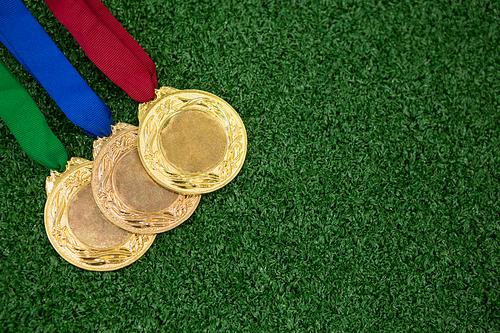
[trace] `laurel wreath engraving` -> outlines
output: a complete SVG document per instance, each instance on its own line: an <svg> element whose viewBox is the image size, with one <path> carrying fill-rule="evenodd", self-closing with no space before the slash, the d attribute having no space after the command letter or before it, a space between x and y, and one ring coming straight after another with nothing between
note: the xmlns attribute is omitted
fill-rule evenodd
<svg viewBox="0 0 500 333"><path fill-rule="evenodd" d="M219 102L211 98L205 97L201 97L189 99L176 96L159 103L155 111L145 116L143 129L140 134L141 136L140 140L145 143L143 155L144 162L153 170L169 181L171 185L179 189L210 188L224 182L227 178L231 176L234 170L238 170L242 165L245 155L245 139L244 130L236 122L234 118L229 118ZM222 124L228 137L229 145L228 149L221 163L211 170L207 172L198 174L188 174L182 173L173 166L168 163L163 155L160 151L157 143L162 124L179 112L193 107L193 105L214 117L218 122Z"/></svg>
<svg viewBox="0 0 500 333"><path fill-rule="evenodd" d="M55 183L63 176L60 173L53 172L47 180L47 184L52 183L51 192L48 191L49 197L46 212L46 221L50 226L49 231L60 251L72 253L76 261L81 265L83 264L96 267L108 264L122 264L143 250L145 246L149 246L155 236L134 234L125 244L117 248L105 250L100 250L89 248L78 240L70 231L67 226L68 204L80 188L89 185L92 169L92 164L88 164L79 168L64 178L60 184ZM67 171L70 165L75 165L74 160L68 163ZM51 194L52 190L57 191ZM77 164L82 162L78 160Z"/></svg>
<svg viewBox="0 0 500 333"><path fill-rule="evenodd" d="M99 154L96 164L97 168L95 169L93 174L96 193L97 203L104 209L107 214L121 225L123 224L138 232L143 232L147 229L154 229L155 232L162 231L178 224L189 217L199 201L199 196L193 195L179 195L176 201L169 207L163 210L156 212L145 212L139 211L125 204L118 196L113 186L112 177L114 168L125 153L137 148L137 128L121 133L117 132L115 138L107 140L107 144L103 147Z"/></svg>

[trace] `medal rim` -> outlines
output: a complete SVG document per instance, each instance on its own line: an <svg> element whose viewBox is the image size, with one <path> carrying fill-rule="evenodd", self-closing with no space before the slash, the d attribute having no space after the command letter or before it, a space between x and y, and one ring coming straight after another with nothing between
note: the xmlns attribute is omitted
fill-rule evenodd
<svg viewBox="0 0 500 333"><path fill-rule="evenodd" d="M94 199L100 210L107 219L117 226L129 232L141 234L159 234L174 229L189 219L196 210L201 200L201 195L187 195L167 189L178 195L177 199L168 207L158 212L141 212L132 208L126 212L144 213L148 215L171 211L173 206L179 203L186 205L187 213L170 223L165 227L145 226L141 228L135 228L121 218L115 215L109 210L105 206L99 197L98 192L100 188L97 171L100 164L103 163L103 157L106 152L106 149L126 135L134 135L130 133L139 127L125 123L118 123L112 127L112 132L111 136L104 138L100 138L94 141L94 166L91 178L91 183ZM117 155L115 162L111 167L114 169L119 161L132 150L128 150ZM121 209L127 205L116 194L115 199L120 201ZM110 172L110 180L113 185L113 169ZM138 142L136 133L135 138L136 146ZM139 150L138 146L136 149Z"/></svg>
<svg viewBox="0 0 500 333"><path fill-rule="evenodd" d="M193 89L180 90L169 87L163 87L156 90L156 99L149 102L140 104L138 115L139 119L138 140L137 144L140 158L144 168L155 181L173 192L188 194L206 194L217 190L225 186L236 177L242 168L246 158L248 142L246 129L240 116L231 105L221 98L215 95L205 91ZM145 145L142 139L142 132L144 131L145 121L150 113L154 110L156 105L168 99L186 93L194 93L204 95L214 99L226 107L224 114L235 121L239 126L242 138L242 154L236 168L232 169L229 176L209 187L193 187L189 189L178 186L176 182L170 180L165 176L154 171L155 167L150 164L145 156ZM194 178L203 175L209 177L212 171L218 168L226 162L226 157L219 164L208 171L198 174L188 173L178 169L163 156L161 162L177 172L181 177ZM229 153L232 142L228 137L228 144L226 149L225 156ZM229 133L223 126L227 138ZM155 140L159 142L159 134ZM177 112L170 116L171 119ZM167 121L162 121L159 123L164 123ZM161 146L158 142L156 145Z"/></svg>
<svg viewBox="0 0 500 333"><path fill-rule="evenodd" d="M61 214L62 229L67 230L74 239L80 249L79 251L87 251L94 255L114 250L118 253L124 249L130 251L126 246L132 248L136 245L131 244L135 237L139 237L144 240L143 247L118 263L106 263L94 266L86 263L82 259L78 260L78 256L68 249L68 241L65 240L66 247L61 245L53 234L54 228L54 221L49 218L49 210L52 205L61 206L53 202L55 193L63 186L63 182L73 174L79 170L90 166L89 175L84 177L83 182L75 186L91 186L90 179L94 162L81 158L72 158L67 164L66 169L61 173L51 170L51 174L47 177L46 182L47 200L44 209L44 223L47 236L52 246L61 257L74 266L91 271L114 271L130 265L143 256L151 246L156 238L156 234L146 235L131 233L130 237L124 242L117 246L106 249L95 249L85 244L75 237L68 225L68 215L69 207L74 197L80 190L80 188L68 195L66 204ZM86 184L84 182L89 178Z"/></svg>

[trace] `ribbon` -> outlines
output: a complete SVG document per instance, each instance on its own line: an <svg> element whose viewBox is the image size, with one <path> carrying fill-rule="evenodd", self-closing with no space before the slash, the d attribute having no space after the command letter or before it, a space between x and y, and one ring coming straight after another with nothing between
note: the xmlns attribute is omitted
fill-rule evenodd
<svg viewBox="0 0 500 333"><path fill-rule="evenodd" d="M33 100L15 77L9 71L1 61L0 64L0 118L2 118L27 155L40 164L47 168L62 171L68 159L67 154L62 144L53 133L50 129L45 119Z"/></svg>
<svg viewBox="0 0 500 333"><path fill-rule="evenodd" d="M107 136L111 134L112 117L109 109L104 103L85 82L54 43L20 0L0 0L0 40L37 81L41 84L69 119L86 133L93 136Z"/></svg>
<svg viewBox="0 0 500 333"><path fill-rule="evenodd" d="M104 5L98 0L45 0L50 9L55 16L69 31L93 63L109 78L120 87L133 99L140 102L147 102L155 98L155 90L157 86L156 68L152 60L147 54Z"/></svg>

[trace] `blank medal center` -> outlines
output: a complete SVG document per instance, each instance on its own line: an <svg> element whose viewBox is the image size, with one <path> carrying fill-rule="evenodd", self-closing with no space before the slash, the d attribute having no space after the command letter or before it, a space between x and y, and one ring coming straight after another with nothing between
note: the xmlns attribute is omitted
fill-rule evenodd
<svg viewBox="0 0 500 333"><path fill-rule="evenodd" d="M160 138L163 152L167 160L178 169L184 172L196 174L205 172L214 168L223 160L227 147L227 141L226 136L222 127L214 118L204 112L192 110L187 110L173 116L170 120L165 128L161 131Z"/></svg>
<svg viewBox="0 0 500 333"><path fill-rule="evenodd" d="M116 226L105 218L95 203L92 191L91 186L85 186L77 192L69 207L68 218L68 224L70 229L77 239L86 245L94 249L107 249L116 247L124 243L130 238L132 234Z"/></svg>
<svg viewBox="0 0 500 333"><path fill-rule="evenodd" d="M162 187L152 180L143 167L138 153L137 149L133 149L124 155L118 162L113 175L114 187L120 199L127 205L141 212L151 213L161 211L171 206L179 196L178 194L170 191Z"/></svg>

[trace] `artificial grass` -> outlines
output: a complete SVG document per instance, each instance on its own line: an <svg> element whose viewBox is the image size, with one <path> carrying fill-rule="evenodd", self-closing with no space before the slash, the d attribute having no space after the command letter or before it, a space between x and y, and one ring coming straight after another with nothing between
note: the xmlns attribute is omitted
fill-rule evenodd
<svg viewBox="0 0 500 333"><path fill-rule="evenodd" d="M154 1L108 0L103 2L156 62L160 85L206 90L224 98L238 111L248 131L248 155L239 177L222 189L202 197L199 208L185 224L160 236L140 260L128 267L108 274L77 269L59 257L47 239L43 225L44 185L48 170L27 159L7 129L0 121L0 331L99 331L103 332L198 331L498 331L500 326L499 223L500 104L499 3L494 1L257 1ZM137 124L137 104L115 86L87 59L66 30L57 22L42 1L25 1L26 5L89 84L111 108L115 120ZM70 155L91 159L91 139L68 121L45 92L2 46L0 56L32 95Z"/></svg>

